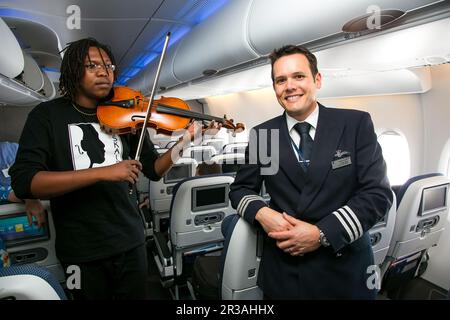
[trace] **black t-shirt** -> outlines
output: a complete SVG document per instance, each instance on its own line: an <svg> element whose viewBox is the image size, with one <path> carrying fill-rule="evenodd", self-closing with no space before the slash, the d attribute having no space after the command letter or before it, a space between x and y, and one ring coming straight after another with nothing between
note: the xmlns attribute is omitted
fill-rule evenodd
<svg viewBox="0 0 450 320"><path fill-rule="evenodd" d="M66 98L59 98L54 100L40 104L30 112L21 136L16 161L10 171L13 189L19 198L32 198L30 189L33 176L40 171L70 171L111 165L134 157L140 135L109 135L100 130L95 110L75 106ZM127 182L108 182L99 182L84 188L50 199L52 214L56 230L56 254L62 261L72 263L91 261L111 256L133 248L145 242L143 223L138 211L135 191L129 195L129 186ZM150 180L160 180L154 170L154 163L158 156L147 134L144 143L140 159L143 166L143 172Z"/></svg>

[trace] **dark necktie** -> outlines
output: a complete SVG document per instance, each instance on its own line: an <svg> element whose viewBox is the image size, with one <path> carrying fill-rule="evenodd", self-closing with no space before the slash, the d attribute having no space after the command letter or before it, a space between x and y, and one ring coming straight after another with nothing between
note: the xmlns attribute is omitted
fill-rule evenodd
<svg viewBox="0 0 450 320"><path fill-rule="evenodd" d="M302 164L302 168L306 171L309 165L309 162L311 155L313 145L313 141L309 134L309 133L311 126L310 124L306 122L301 122L303 123L297 123L294 127L294 128L299 134L301 138L300 143L300 148L299 148L301 153L299 156L300 163Z"/></svg>

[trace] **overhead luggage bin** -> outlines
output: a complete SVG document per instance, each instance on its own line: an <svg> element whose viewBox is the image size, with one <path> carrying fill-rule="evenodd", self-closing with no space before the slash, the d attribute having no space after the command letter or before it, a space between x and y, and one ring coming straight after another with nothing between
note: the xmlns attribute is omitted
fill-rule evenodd
<svg viewBox="0 0 450 320"><path fill-rule="evenodd" d="M406 12L438 1L432 0L398 0L394 3L390 0L380 0L375 2L371 0L343 0L339 2L339 9L336 9L336 4L334 0L324 0L307 2L295 0L284 0L281 6L279 2L269 0L253 1L248 19L248 27L247 31L250 44L259 55L267 55L275 48L288 44L303 44L322 39L332 35L342 33L343 26L352 19L366 15L371 8L379 8L382 16L385 9L395 9ZM384 21L380 19L381 24Z"/></svg>
<svg viewBox="0 0 450 320"><path fill-rule="evenodd" d="M13 79L0 75L0 105L21 106L32 106L44 101L48 100L47 96L41 91L44 87L44 75L35 61L31 56L21 51L21 54L24 59L24 66L23 71ZM50 96L52 90L50 88Z"/></svg>
<svg viewBox="0 0 450 320"><path fill-rule="evenodd" d="M24 59L21 48L16 38L12 32L7 24L0 18L0 37L1 41L0 60L0 74L1 74L9 78L13 78L19 75L23 71L24 67Z"/></svg>
<svg viewBox="0 0 450 320"><path fill-rule="evenodd" d="M51 67L58 67L58 57L51 51L46 51L42 44L48 44L52 47L55 44L48 38L42 41L34 41L33 36L35 31L42 35L50 36L54 37L54 33L37 23L24 21L9 17L4 18L0 18L0 37L2 45L2 50L0 50L0 105L17 106L33 106L39 103L55 97L56 93L54 85L47 75L44 75L40 66L33 56L35 53L39 58L40 64L51 61ZM26 51L23 51L20 44L26 46ZM15 29L14 33L10 30ZM49 67L44 63L43 66Z"/></svg>

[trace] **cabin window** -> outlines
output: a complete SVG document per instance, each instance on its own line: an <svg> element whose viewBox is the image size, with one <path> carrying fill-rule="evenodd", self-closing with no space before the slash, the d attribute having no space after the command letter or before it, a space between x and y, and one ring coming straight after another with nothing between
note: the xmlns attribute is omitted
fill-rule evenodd
<svg viewBox="0 0 450 320"><path fill-rule="evenodd" d="M410 176L410 153L408 143L404 135L396 131L390 130L384 131L378 135L378 141L382 149L384 159L385 159L387 167L387 174L391 185L400 185L405 183Z"/></svg>

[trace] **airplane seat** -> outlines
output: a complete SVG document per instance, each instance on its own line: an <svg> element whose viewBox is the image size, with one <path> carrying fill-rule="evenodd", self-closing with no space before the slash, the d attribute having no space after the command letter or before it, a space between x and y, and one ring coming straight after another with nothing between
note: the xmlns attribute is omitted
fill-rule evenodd
<svg viewBox="0 0 450 320"><path fill-rule="evenodd" d="M204 145L202 145L198 146L191 146L183 150L182 158L190 158L194 159L199 163L205 162L209 162L213 156L217 153L216 149L212 146Z"/></svg>
<svg viewBox="0 0 450 320"><path fill-rule="evenodd" d="M258 271L262 255L263 243L263 239L262 230L251 225L238 215L235 219L235 224L230 224L227 231L230 239L224 255L223 266L221 270L221 299L226 300L263 300L263 293L257 285ZM242 243L246 244L244 247Z"/></svg>
<svg viewBox="0 0 450 320"><path fill-rule="evenodd" d="M168 222L169 218L170 208L173 195L173 190L177 183L187 178L195 176L195 171L198 163L193 159L187 158L180 158L162 178L158 181L150 181L149 186L151 215L152 217L152 232L155 244L162 243L168 239L166 235L168 227L164 222ZM156 251L154 255L154 259L159 271L161 278L165 279L173 276L173 261L170 250L167 245L154 245Z"/></svg>
<svg viewBox="0 0 450 320"><path fill-rule="evenodd" d="M139 172L138 179L138 180L135 185L138 197L138 201L141 202L146 198L144 197L148 197L149 193L149 179L141 172Z"/></svg>
<svg viewBox="0 0 450 320"><path fill-rule="evenodd" d="M49 270L60 282L65 282L65 276L64 271L56 255L55 246L55 230L53 218L49 201L42 201L46 217L46 222L42 227L38 227L36 219L33 217L33 224L29 224L24 203L12 203L0 205L0 236L4 240L9 256L12 265L25 265L36 264Z"/></svg>
<svg viewBox="0 0 450 320"><path fill-rule="evenodd" d="M170 206L172 198L174 186L181 180L195 176L195 171L198 163L193 159L187 158L180 158L164 176L158 181L149 181L149 195L151 212L153 219L153 225L154 231L161 232L161 219L167 219L169 216Z"/></svg>
<svg viewBox="0 0 450 320"><path fill-rule="evenodd" d="M44 268L34 264L30 264L26 265L15 265L0 269L0 300L68 300L63 289L51 272Z"/></svg>
<svg viewBox="0 0 450 320"><path fill-rule="evenodd" d="M220 257L199 256L196 260L194 266L194 271L192 280L192 284L197 295L201 299L245 300L262 300L263 294L257 285L257 280L260 261L262 253L262 235L260 230L252 226L237 214L234 214L225 218L222 224L222 232L225 239L224 246Z"/></svg>
<svg viewBox="0 0 450 320"><path fill-rule="evenodd" d="M426 174L413 177L412 177L406 181L403 185L398 186L394 186L392 189L396 192L397 200L397 209L402 199L405 194L406 190L408 189L410 185L419 180L437 176L442 176L442 174L438 173L429 173L431 174Z"/></svg>
<svg viewBox="0 0 450 320"><path fill-rule="evenodd" d="M404 284L423 273L423 263L426 262L428 249L437 245L444 228L448 213L448 193L450 185L450 180L441 174L435 173L410 178L399 190L397 201L397 214L393 233L386 259L382 265L381 272L383 281L381 289L392 296Z"/></svg>
<svg viewBox="0 0 450 320"><path fill-rule="evenodd" d="M386 214L383 219L373 226L369 231L372 247L374 255L375 265L381 266L385 259L391 242L395 224L397 209L396 196L393 190L393 201L391 206L389 210Z"/></svg>
<svg viewBox="0 0 450 320"><path fill-rule="evenodd" d="M240 165L245 164L245 155L243 154L230 153L226 154L220 154L214 155L211 159L212 162L221 165L222 173L226 173L235 176L240 166Z"/></svg>
<svg viewBox="0 0 450 320"><path fill-rule="evenodd" d="M149 179L140 171L138 175L138 180L135 185L136 187L137 198L139 204L145 203L149 196ZM153 236L152 225L152 217L150 209L148 206L143 206L139 206L140 213L145 224L145 231L147 236ZM150 206L150 202L149 203Z"/></svg>
<svg viewBox="0 0 450 320"><path fill-rule="evenodd" d="M228 196L230 184L234 181L234 178L228 175L219 174L213 175L194 177L179 182L173 189L173 197L170 210L170 238L166 239L163 237L155 237L155 243L158 248L158 252L163 252L170 253L173 262L173 266L172 270L175 284L175 299L179 299L177 278L183 274L183 259L189 257L193 258L198 255L215 253L223 248L223 236L221 232L221 224L225 217L226 217L236 212L231 206ZM160 259L159 264L163 264Z"/></svg>

